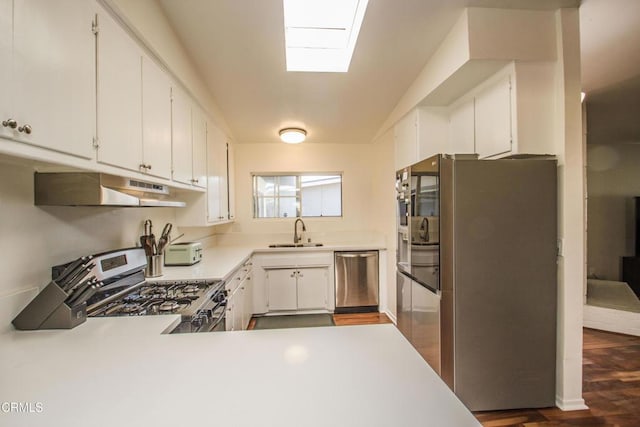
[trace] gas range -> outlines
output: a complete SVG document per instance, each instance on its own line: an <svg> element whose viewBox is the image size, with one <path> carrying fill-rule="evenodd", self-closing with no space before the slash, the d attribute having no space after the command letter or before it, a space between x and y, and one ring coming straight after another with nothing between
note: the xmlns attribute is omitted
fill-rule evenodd
<svg viewBox="0 0 640 427"><path fill-rule="evenodd" d="M181 322L171 333L225 331L226 293L223 281L198 279L188 280L154 280L150 282L145 281L144 270L147 264L142 248L132 248L95 255L93 259L96 266L92 272L104 285L87 302L87 317L135 316L175 314L181 315ZM54 267L54 274L65 266Z"/></svg>

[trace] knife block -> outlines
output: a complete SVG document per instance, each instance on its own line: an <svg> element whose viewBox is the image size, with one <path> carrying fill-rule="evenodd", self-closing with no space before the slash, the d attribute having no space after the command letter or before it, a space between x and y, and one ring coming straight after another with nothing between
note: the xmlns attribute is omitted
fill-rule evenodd
<svg viewBox="0 0 640 427"><path fill-rule="evenodd" d="M70 329L86 321L87 316L86 309L86 302L70 308L65 302L68 297L67 293L54 281L51 281L12 321L15 328L19 330L54 329Z"/></svg>

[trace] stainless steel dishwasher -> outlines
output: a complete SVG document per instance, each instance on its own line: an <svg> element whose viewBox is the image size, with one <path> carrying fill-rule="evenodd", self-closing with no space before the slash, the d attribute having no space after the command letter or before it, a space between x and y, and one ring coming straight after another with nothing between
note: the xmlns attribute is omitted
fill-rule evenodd
<svg viewBox="0 0 640 427"><path fill-rule="evenodd" d="M378 251L351 251L347 252L335 252L335 313L373 312L378 311L379 297L379 256Z"/></svg>

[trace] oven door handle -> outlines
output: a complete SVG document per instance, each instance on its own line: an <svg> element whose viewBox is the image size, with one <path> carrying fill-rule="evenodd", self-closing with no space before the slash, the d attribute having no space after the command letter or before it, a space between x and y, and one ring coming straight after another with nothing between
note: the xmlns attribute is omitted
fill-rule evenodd
<svg viewBox="0 0 640 427"><path fill-rule="evenodd" d="M217 320L213 323L211 327L209 327L207 332L211 332L212 331L224 320L225 320L226 314L226 309L222 311L222 313Z"/></svg>

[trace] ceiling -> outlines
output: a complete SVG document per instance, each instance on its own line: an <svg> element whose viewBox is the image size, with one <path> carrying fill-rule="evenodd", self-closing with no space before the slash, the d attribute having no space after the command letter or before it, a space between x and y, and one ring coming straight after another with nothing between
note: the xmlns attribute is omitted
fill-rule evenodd
<svg viewBox="0 0 640 427"><path fill-rule="evenodd" d="M223 113L236 141L242 143L278 141L278 130L285 127L302 127L308 130L308 142L337 143L369 143L466 6L544 9L576 6L579 0L401 0L370 0L348 73L306 73L285 71L283 16L282 0L157 0ZM584 90L596 93L631 78L639 69L640 25L634 24L640 17L640 0L583 0L581 10L581 30Z"/></svg>

